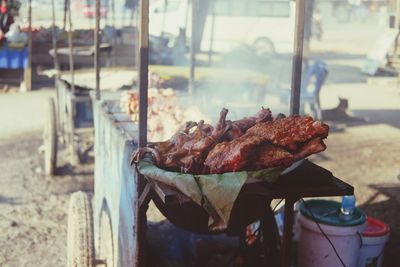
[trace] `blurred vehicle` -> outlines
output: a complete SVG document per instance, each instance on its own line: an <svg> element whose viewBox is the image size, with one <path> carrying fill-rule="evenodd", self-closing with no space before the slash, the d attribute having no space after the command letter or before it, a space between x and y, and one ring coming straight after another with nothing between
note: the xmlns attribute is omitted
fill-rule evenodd
<svg viewBox="0 0 400 267"><path fill-rule="evenodd" d="M94 18L96 14L95 4L95 0L77 0L76 7L77 10L81 12L85 18ZM108 9L108 0L101 0L100 15L102 17L107 17Z"/></svg>
<svg viewBox="0 0 400 267"><path fill-rule="evenodd" d="M290 0L210 0L202 3L204 10L199 10L196 14L197 24L201 25L198 29L202 36L200 46L200 50L204 51L223 52L229 51L240 45L251 45L259 55L277 52L284 53L293 51L293 41L295 21L295 2ZM155 3L150 6L150 33L157 36L167 33L177 36L180 29L187 29L186 34L190 39L191 19L191 1L187 0L163 0Z"/></svg>

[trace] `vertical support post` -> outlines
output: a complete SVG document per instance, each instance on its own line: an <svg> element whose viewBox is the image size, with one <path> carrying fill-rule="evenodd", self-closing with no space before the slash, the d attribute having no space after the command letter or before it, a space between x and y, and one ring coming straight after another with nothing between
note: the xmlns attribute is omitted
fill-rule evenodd
<svg viewBox="0 0 400 267"><path fill-rule="evenodd" d="M57 80L60 74L59 73L60 67L58 59L57 48L57 35L56 30L55 11L55 0L51 0L52 6L52 44L54 53L53 57L54 63L54 68L56 71L55 82L56 98L56 102L58 105L59 101L59 93L57 84L56 80ZM60 123L60 112L58 108L56 110L56 121Z"/></svg>
<svg viewBox="0 0 400 267"><path fill-rule="evenodd" d="M306 0L297 0L296 3L295 31L294 42L294 52L292 64L292 76L291 87L290 110L290 114L299 114L300 110L300 99L302 76L303 45L304 33L305 15L304 17L305 10Z"/></svg>
<svg viewBox="0 0 400 267"><path fill-rule="evenodd" d="M75 90L74 73L74 69L73 46L73 40L72 36L73 32L71 8L71 0L68 0L68 26L69 30L68 32L69 54L69 60L71 80L71 93L70 106L70 110L71 115L69 119L70 121L69 134L68 132L69 138L70 161L72 166L76 166L77 158L75 147L74 138L75 126L74 122L75 114L75 108L76 104L75 99Z"/></svg>
<svg viewBox="0 0 400 267"><path fill-rule="evenodd" d="M116 24L115 9L115 0L110 0L112 1L111 4L112 18L112 22L113 30L117 29L116 28Z"/></svg>
<svg viewBox="0 0 400 267"><path fill-rule="evenodd" d="M69 0L64 0L64 7L63 22L63 29L65 32L66 28L67 12L68 10Z"/></svg>
<svg viewBox="0 0 400 267"><path fill-rule="evenodd" d="M57 38L55 16L55 0L50 1L52 2L52 43L54 54L54 69L58 72L60 68L58 59L57 50ZM57 74L58 76L58 73Z"/></svg>
<svg viewBox="0 0 400 267"><path fill-rule="evenodd" d="M398 29L399 29L400 25L400 0L396 0L396 9L395 13L396 11L395 16L395 27L393 28Z"/></svg>
<svg viewBox="0 0 400 267"><path fill-rule="evenodd" d="M28 24L29 22L28 31L29 29L28 36L28 65L24 70L24 81L27 91L31 91L32 87L32 7L31 0L29 0L28 15Z"/></svg>
<svg viewBox="0 0 400 267"><path fill-rule="evenodd" d="M188 92L190 96L193 95L194 91L195 69L196 61L196 26L197 16L196 16L198 11L197 8L197 0L192 0L192 13L191 30L191 34L190 55L190 68L189 85Z"/></svg>
<svg viewBox="0 0 400 267"><path fill-rule="evenodd" d="M96 100L100 100L100 49L100 41L99 37L100 25L100 0L96 0L95 6L96 12L95 31L94 35L95 43L95 56L94 60L95 72L95 84L96 96Z"/></svg>
<svg viewBox="0 0 400 267"><path fill-rule="evenodd" d="M213 45L214 36L215 24L215 17L214 2L213 0L211 4L212 14L211 30L210 33L210 45L209 47L208 62L210 66L212 63Z"/></svg>
<svg viewBox="0 0 400 267"><path fill-rule="evenodd" d="M139 44L139 120L139 147L143 147L147 145L147 123L148 101L148 64L149 42L149 0L140 0L140 21ZM141 206L139 199L143 192L146 184L145 178L141 175L137 175L137 194L138 198L136 201L136 229L135 233L136 243L136 266L145 266L146 262L145 247L146 234L147 220L146 216L147 204Z"/></svg>
<svg viewBox="0 0 400 267"><path fill-rule="evenodd" d="M289 267L290 265L290 258L291 244L293 228L294 216L294 207L295 199L293 198L286 198L285 200L284 217L284 229L282 247L281 263L281 267Z"/></svg>
<svg viewBox="0 0 400 267"><path fill-rule="evenodd" d="M72 95L73 97L75 92L74 75L74 67L73 48L73 40L72 36L73 32L72 20L71 9L71 0L68 0L68 19L69 29L68 34L69 54L69 63L71 79L71 89Z"/></svg>

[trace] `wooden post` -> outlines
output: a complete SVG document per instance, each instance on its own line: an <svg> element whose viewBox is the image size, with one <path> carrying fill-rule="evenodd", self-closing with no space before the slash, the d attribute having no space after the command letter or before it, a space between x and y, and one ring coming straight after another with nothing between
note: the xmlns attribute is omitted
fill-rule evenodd
<svg viewBox="0 0 400 267"><path fill-rule="evenodd" d="M149 42L149 0L141 0L140 3L139 52L139 71L138 75L139 85L139 147L143 147L147 145L147 129L148 95L148 64ZM147 204L141 206L139 199L136 200L136 228L135 232L136 244L136 266L145 266L146 262L145 248L147 220L146 216ZM145 178L141 175L137 175L137 194L138 198L142 195L146 184Z"/></svg>
<svg viewBox="0 0 400 267"><path fill-rule="evenodd" d="M300 99L302 76L302 70L303 50L304 28L304 16L305 10L306 0L297 0L296 3L295 32L294 41L294 52L292 64L292 76L291 87L290 110L290 114L299 114L300 110Z"/></svg>
<svg viewBox="0 0 400 267"><path fill-rule="evenodd" d="M96 100L100 100L101 96L100 95L100 44L99 34L100 28L100 0L96 0L95 6L96 12L95 30L94 34L95 44L95 55L94 59L95 75L95 84L96 96Z"/></svg>
<svg viewBox="0 0 400 267"><path fill-rule="evenodd" d="M31 0L29 0L28 15L28 21L29 25L28 28L28 65L24 70L24 81L26 88L27 91L31 91L32 87L32 7Z"/></svg>

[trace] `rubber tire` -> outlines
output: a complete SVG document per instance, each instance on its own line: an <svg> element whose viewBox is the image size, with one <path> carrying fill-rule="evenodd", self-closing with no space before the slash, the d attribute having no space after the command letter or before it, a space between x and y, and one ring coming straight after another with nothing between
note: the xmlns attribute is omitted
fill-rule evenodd
<svg viewBox="0 0 400 267"><path fill-rule="evenodd" d="M44 161L45 173L48 175L53 175L56 169L57 153L57 136L56 119L55 106L53 98L48 98L46 103L47 109L47 114L46 121L44 127L43 140L44 138Z"/></svg>
<svg viewBox="0 0 400 267"><path fill-rule="evenodd" d="M112 228L111 218L109 208L104 201L102 210L100 216L100 223L99 232L100 230L97 254L97 258L106 262L106 267L114 267L114 246Z"/></svg>
<svg viewBox="0 0 400 267"><path fill-rule="evenodd" d="M273 43L269 38L265 37L260 37L254 41L253 46L255 53L260 57L268 57L272 56L276 54L276 51Z"/></svg>
<svg viewBox="0 0 400 267"><path fill-rule="evenodd" d="M94 237L93 226L93 213L90 199L87 193L79 191L80 192L73 193L70 198L68 216L68 230L67 253L67 267L95 267L95 261Z"/></svg>

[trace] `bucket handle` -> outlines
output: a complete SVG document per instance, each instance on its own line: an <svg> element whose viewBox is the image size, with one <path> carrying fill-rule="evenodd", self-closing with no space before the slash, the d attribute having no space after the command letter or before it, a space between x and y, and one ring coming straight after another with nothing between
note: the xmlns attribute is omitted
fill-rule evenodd
<svg viewBox="0 0 400 267"><path fill-rule="evenodd" d="M362 239L362 235L358 230L356 233L359 238L360 242L360 249L362 247L363 243Z"/></svg>

